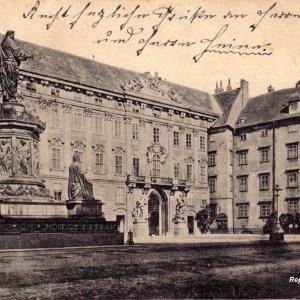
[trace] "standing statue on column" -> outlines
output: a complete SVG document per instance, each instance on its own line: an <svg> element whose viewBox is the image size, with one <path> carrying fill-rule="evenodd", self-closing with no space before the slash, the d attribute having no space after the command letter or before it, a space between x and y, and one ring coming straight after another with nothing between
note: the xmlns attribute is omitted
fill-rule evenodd
<svg viewBox="0 0 300 300"><path fill-rule="evenodd" d="M84 172L82 169L80 161L80 155L76 152L73 157L73 161L69 168L69 173L68 194L69 200L95 200L94 196L93 195L93 186L85 177Z"/></svg>
<svg viewBox="0 0 300 300"><path fill-rule="evenodd" d="M33 56L26 54L23 50L19 48L14 39L14 35L15 35L14 31L8 30L0 44L0 82L3 94L3 102L7 102L13 100L17 91L18 80L19 68L21 62L33 57Z"/></svg>

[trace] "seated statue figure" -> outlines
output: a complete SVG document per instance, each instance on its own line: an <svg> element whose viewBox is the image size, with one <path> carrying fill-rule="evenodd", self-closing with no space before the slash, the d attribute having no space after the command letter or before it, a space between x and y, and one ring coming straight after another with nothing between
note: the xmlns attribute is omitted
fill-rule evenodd
<svg viewBox="0 0 300 300"><path fill-rule="evenodd" d="M94 196L93 195L93 186L85 177L84 172L82 169L80 160L80 156L77 152L73 157L73 161L69 168L69 173L68 194L69 200L95 200Z"/></svg>

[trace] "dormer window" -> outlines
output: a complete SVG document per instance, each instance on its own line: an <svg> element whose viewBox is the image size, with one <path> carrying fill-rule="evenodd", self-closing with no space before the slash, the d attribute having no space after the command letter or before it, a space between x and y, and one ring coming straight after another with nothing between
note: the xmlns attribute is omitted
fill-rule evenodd
<svg viewBox="0 0 300 300"><path fill-rule="evenodd" d="M290 104L290 113L298 111L298 102L293 102L291 103Z"/></svg>

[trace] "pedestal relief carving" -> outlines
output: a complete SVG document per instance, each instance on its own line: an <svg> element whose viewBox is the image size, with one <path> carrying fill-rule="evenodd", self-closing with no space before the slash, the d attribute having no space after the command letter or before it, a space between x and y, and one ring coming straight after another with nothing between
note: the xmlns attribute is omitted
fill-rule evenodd
<svg viewBox="0 0 300 300"><path fill-rule="evenodd" d="M3 175L11 175L12 173L12 152L11 139L0 139L0 174Z"/></svg>

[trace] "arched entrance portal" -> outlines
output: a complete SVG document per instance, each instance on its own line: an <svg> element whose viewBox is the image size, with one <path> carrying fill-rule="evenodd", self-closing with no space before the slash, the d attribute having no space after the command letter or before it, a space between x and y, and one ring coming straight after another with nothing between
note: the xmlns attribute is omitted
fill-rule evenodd
<svg viewBox="0 0 300 300"><path fill-rule="evenodd" d="M149 235L166 235L168 231L168 203L166 195L161 191L154 190L150 193L148 201L148 217Z"/></svg>

